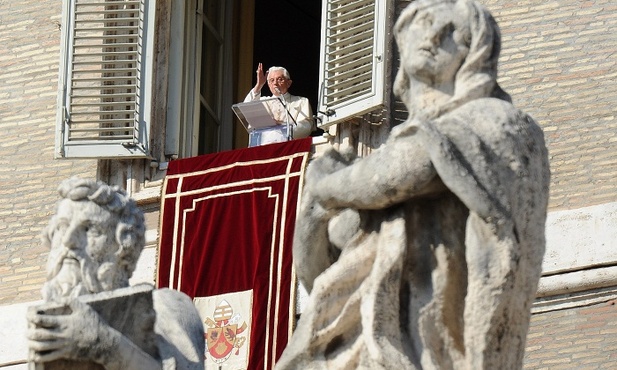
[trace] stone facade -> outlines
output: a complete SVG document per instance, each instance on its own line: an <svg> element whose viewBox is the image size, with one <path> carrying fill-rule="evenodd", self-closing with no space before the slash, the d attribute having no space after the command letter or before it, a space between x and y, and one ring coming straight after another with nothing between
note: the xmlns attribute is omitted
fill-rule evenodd
<svg viewBox="0 0 617 370"><path fill-rule="evenodd" d="M502 50L500 62L499 82L512 96L516 106L533 116L545 131L552 171L549 210L564 212L615 203L617 199L617 120L615 112L617 96L617 4L614 0L560 1L524 0L514 2L503 0L481 0L496 18L502 31ZM0 308L40 299L40 286L45 281L44 264L48 252L40 247L39 234L53 212L57 196L55 190L60 181L72 175L95 177L97 164L92 160L53 160L60 33L61 1L0 0L0 185ZM614 337L617 308L606 301L585 307L551 310L533 315L525 365L529 369L587 368L594 369L608 368L614 364L614 345L605 339ZM584 326L582 320L605 321L594 329ZM615 250L614 240L609 238L604 247ZM593 236L596 228L587 228L580 231ZM579 304L565 295L573 307ZM8 362L1 357L0 369ZM156 215L150 221L156 226ZM552 238L547 235L548 247Z"/></svg>
<svg viewBox="0 0 617 370"><path fill-rule="evenodd" d="M617 301L612 300L589 306L556 311L533 315L527 341L527 347L524 362L524 369L549 369L553 370L568 369L588 370L593 369L609 369L614 368L617 358L617 344L614 339L617 332Z"/></svg>
<svg viewBox="0 0 617 370"><path fill-rule="evenodd" d="M567 211L616 202L617 194L617 119L614 106L617 102L617 87L614 82L617 77L617 4L612 1L518 1L488 0L483 2L492 12L502 30L502 50L500 62L500 84L511 94L516 105L533 116L544 129L551 163L551 182L549 211ZM525 369L601 369L614 367L616 347L612 338L617 331L617 311L614 300L588 306L568 308L533 314L531 322L524 365ZM604 248L615 249L613 240L604 244ZM572 302L576 296L565 294L562 299ZM594 227L580 232L594 233Z"/></svg>
<svg viewBox="0 0 617 370"><path fill-rule="evenodd" d="M481 1L491 10L502 30L502 50L500 62L500 84L511 94L516 105L534 117L543 128L549 149L552 171L549 210L573 209L616 201L617 190L617 155L617 120L615 108L617 97L617 3L610 0L584 1L551 1L527 0L514 2L499 0Z"/></svg>
<svg viewBox="0 0 617 370"><path fill-rule="evenodd" d="M60 46L61 1L41 1L27 0L18 2L0 1L0 98L0 210L0 306L40 299L40 288L45 279L44 265L48 251L42 248L39 235L54 210L57 194L55 190L60 181L74 175L95 176L96 160L68 161L53 160Z"/></svg>

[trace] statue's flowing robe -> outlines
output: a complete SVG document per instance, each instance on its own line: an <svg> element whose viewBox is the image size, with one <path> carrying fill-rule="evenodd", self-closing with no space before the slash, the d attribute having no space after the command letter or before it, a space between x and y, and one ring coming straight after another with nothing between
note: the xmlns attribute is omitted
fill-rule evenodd
<svg viewBox="0 0 617 370"><path fill-rule="evenodd" d="M545 243L545 227L549 180L548 156L541 129L531 118L503 100L485 98L472 101L432 121L408 121L396 130L380 151L396 150L397 145L420 145L445 188L441 193L414 197L384 209L359 209L359 231L345 243L339 256L313 282L309 300L291 340L276 369L521 369L532 304L540 275ZM321 264L329 246L320 245L320 236L305 227L311 223L299 217L295 232L309 234L303 239L305 256L294 256L296 265ZM410 162L415 158L399 158Z"/></svg>

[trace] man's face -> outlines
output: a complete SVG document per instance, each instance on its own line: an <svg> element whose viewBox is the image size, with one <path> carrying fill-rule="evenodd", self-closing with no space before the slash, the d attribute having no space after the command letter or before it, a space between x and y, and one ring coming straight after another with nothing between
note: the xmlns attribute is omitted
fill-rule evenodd
<svg viewBox="0 0 617 370"><path fill-rule="evenodd" d="M401 50L404 70L407 74L435 84L452 81L453 83L456 74L468 52L468 48L462 40L458 19L464 19L464 16L454 14L456 10L451 4L439 4L419 11L403 35L402 43L405 47Z"/></svg>
<svg viewBox="0 0 617 370"><path fill-rule="evenodd" d="M292 83L292 80L285 78L284 71L278 70L268 72L267 77L267 82L270 90L272 94L276 96L287 93L288 90Z"/></svg>
<svg viewBox="0 0 617 370"><path fill-rule="evenodd" d="M91 201L73 201L65 198L60 204L55 219L52 223L55 227L51 232L51 249L47 267L48 277L47 289L52 291L52 296L71 296L88 293L93 293L116 288L114 284L118 261L115 253L118 249L115 233L119 217Z"/></svg>

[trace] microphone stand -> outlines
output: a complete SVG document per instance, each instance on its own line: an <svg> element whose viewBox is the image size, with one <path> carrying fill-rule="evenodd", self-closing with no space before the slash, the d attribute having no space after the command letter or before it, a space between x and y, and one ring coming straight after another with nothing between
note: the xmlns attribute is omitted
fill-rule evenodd
<svg viewBox="0 0 617 370"><path fill-rule="evenodd" d="M287 103L285 97L281 92L280 89L276 88L276 90L279 94L278 99L281 103L282 104L285 111L285 120L287 135L287 140L289 141L293 140L293 134L289 119L290 118L290 114L287 108Z"/></svg>

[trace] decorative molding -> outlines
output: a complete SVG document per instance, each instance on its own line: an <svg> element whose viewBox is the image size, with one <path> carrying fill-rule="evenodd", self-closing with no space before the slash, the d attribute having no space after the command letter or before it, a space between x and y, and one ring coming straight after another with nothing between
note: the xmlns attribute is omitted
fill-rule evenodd
<svg viewBox="0 0 617 370"><path fill-rule="evenodd" d="M543 297L537 298L533 305L531 310L532 314L536 314L541 313L559 310L570 309L578 307L582 307L617 299L617 286L610 287L583 291L572 293L555 295L547 297Z"/></svg>

